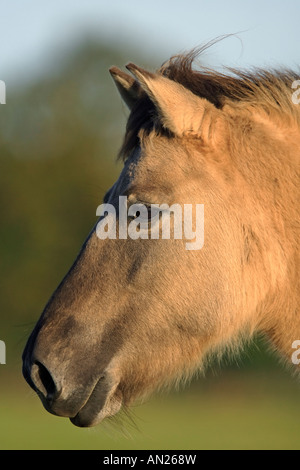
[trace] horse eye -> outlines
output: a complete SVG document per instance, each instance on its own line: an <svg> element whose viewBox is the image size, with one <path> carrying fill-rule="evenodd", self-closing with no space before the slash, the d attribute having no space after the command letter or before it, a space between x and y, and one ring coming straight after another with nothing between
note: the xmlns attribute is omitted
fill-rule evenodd
<svg viewBox="0 0 300 470"><path fill-rule="evenodd" d="M138 211L134 212L136 213L128 216L132 219L135 219L140 216L140 211L136 210Z"/></svg>
<svg viewBox="0 0 300 470"><path fill-rule="evenodd" d="M138 209L135 213L129 216L131 219L135 219L140 216L144 214L139 210ZM147 218L149 222L150 222L153 215L151 211L151 206L146 206L147 208Z"/></svg>

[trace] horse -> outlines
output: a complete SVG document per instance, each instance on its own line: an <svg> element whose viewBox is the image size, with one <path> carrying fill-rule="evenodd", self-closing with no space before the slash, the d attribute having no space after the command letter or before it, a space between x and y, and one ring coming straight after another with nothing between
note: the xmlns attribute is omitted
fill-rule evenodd
<svg viewBox="0 0 300 470"><path fill-rule="evenodd" d="M293 98L298 75L290 70L271 70L257 69L250 71L231 69L221 72L195 65L198 50L172 57L155 72L149 72L129 62L126 72L114 66L109 70L122 98L130 112L119 156L123 161L123 168L118 179L105 195L103 203L114 208L117 220L119 216L119 197L126 197L128 208L126 223L131 223L139 214L128 210L136 204L143 204L147 209L148 223L152 216L149 207L156 204L204 205L204 242L201 249L186 250L185 238L121 237L117 226L115 237L97 237L97 228L109 215L104 211L84 243L76 260L48 302L29 338L23 353L23 375L50 413L69 418L74 425L84 427L95 425L164 387L169 387L203 369L214 354L221 356L224 351L238 352L254 334L261 334L295 372L300 368L292 358L294 340L300 340L299 212L300 108Z"/></svg>

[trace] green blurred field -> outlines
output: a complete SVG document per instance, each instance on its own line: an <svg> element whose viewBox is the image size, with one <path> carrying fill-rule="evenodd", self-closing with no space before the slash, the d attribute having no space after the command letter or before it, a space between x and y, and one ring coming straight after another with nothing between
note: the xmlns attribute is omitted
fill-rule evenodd
<svg viewBox="0 0 300 470"><path fill-rule="evenodd" d="M268 372L232 371L219 372L217 376L199 380L183 391L154 397L148 403L135 407L132 414L135 426L126 417L122 423L104 423L94 428L82 429L74 427L68 419L52 416L45 411L38 399L21 378L15 378L1 388L0 415L1 419L0 436L0 449L148 449L152 450L165 449L300 449L300 428L299 385L279 369Z"/></svg>

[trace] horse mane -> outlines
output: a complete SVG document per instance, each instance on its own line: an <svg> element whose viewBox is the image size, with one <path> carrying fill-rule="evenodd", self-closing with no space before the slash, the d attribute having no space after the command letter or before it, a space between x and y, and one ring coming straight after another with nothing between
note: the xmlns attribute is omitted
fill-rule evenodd
<svg viewBox="0 0 300 470"><path fill-rule="evenodd" d="M216 42L216 40L186 54L182 54L174 56L160 67L157 73L179 83L196 95L209 101L221 110L225 104L247 107L254 107L262 109L269 116L280 115L281 119L295 122L300 126L300 106L296 106L292 100L292 82L300 78L300 71L296 72L290 69L273 69L269 70L258 68L250 70L242 70L226 67L227 74L198 65L198 70L194 66L195 60L209 47ZM125 160L139 142L138 133L142 128L147 134L154 129L159 134L170 135L170 131L162 126L156 108L145 92L141 92L140 98L131 111L127 123L125 136L119 154Z"/></svg>

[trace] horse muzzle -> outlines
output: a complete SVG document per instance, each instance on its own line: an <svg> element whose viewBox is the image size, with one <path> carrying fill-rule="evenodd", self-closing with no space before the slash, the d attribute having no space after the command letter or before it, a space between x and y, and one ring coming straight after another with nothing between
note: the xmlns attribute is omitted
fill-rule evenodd
<svg viewBox="0 0 300 470"><path fill-rule="evenodd" d="M85 383L81 381L67 380L70 373L67 368L67 363L63 368L53 364L51 368L46 359L38 357L34 348L27 345L23 354L23 375L27 382L39 396L44 406L47 411L58 416L68 417L74 425L81 427L86 427L93 426L101 422L105 417L114 415L119 411L122 405L122 394L118 387L119 381L114 378L114 374L107 370L102 373L92 374L94 376Z"/></svg>

